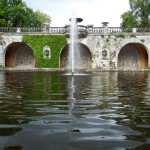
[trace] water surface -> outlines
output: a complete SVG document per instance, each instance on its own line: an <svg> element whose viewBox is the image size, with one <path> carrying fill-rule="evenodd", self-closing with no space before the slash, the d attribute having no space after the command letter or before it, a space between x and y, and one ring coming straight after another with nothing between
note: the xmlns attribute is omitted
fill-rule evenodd
<svg viewBox="0 0 150 150"><path fill-rule="evenodd" d="M150 150L150 73L146 72L103 72L95 73L82 76L67 76L60 72L0 72L0 149L9 150L123 150L127 149L142 150Z"/></svg>

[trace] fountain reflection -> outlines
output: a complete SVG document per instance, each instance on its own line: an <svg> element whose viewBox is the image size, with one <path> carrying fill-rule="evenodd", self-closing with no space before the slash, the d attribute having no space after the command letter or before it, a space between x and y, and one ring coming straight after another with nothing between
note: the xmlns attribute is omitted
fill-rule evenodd
<svg viewBox="0 0 150 150"><path fill-rule="evenodd" d="M72 139L76 140L76 138L74 134L74 132L81 132L77 129L74 129L74 125L76 124L76 120L77 120L74 114L73 113L76 101L75 94L76 90L75 87L76 89L75 82L75 77L73 76L72 75L70 79L68 79L69 91L69 95L68 100L69 106L68 113L71 119L71 120L68 127L68 132L71 136Z"/></svg>

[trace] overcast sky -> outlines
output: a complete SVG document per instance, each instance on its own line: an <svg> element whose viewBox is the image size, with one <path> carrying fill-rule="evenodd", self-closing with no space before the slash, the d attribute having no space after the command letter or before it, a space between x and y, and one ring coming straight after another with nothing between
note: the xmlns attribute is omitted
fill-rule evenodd
<svg viewBox="0 0 150 150"><path fill-rule="evenodd" d="M71 18L72 14L72 12L75 12L76 17L78 17L83 18L83 22L79 24L85 25L92 24L96 27L102 26L100 22L109 22L109 26L112 27L119 27L121 22L121 17L120 19L121 14L122 14L130 9L129 4L129 0L24 0L22 1L26 2L27 6L33 9L34 11L38 9L43 12L51 16L52 20L51 26L54 27L63 27L68 24L69 24L69 18Z"/></svg>

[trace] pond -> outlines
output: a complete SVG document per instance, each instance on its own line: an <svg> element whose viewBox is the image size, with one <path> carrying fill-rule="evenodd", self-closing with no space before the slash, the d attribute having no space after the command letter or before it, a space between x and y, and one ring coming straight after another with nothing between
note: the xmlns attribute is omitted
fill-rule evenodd
<svg viewBox="0 0 150 150"><path fill-rule="evenodd" d="M1 71L0 74L0 150L11 150L126 150L124 149L131 150L149 150L150 148L150 72L135 72L131 71L121 72L98 72L77 76L68 76L63 74L63 72L15 72Z"/></svg>

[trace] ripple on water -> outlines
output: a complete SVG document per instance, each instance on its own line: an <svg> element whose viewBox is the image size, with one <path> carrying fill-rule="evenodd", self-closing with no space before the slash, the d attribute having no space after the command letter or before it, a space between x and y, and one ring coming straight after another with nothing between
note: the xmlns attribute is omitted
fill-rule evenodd
<svg viewBox="0 0 150 150"><path fill-rule="evenodd" d="M62 149L69 150L73 148L75 150L97 149L112 150L134 149L139 146L143 148L145 143L150 144L149 135L150 123L150 105L149 101L150 97L149 82L147 76L150 76L150 73L143 74L139 73L109 72L100 72L93 75L79 76L66 76L58 72L30 72L21 74L19 73L6 73L5 80L0 87L0 149L9 148L18 148L17 145L24 145L23 149L48 149Z"/></svg>

